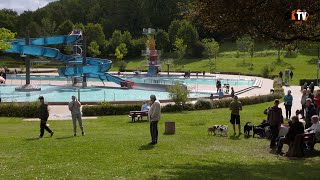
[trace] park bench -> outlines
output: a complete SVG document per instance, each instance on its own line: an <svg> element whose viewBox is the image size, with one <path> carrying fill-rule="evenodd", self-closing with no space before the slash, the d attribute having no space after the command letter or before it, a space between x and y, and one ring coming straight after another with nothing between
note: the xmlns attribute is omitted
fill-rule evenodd
<svg viewBox="0 0 320 180"><path fill-rule="evenodd" d="M132 118L132 122L135 122L135 118L139 118L136 120L143 120L144 115L145 116L147 117L148 115L148 111L130 111L128 117L131 118Z"/></svg>
<svg viewBox="0 0 320 180"><path fill-rule="evenodd" d="M304 150L306 150L307 149L309 144L313 144L314 145L316 143L315 138L315 133L302 133L304 134L300 134L296 135L296 136L293 143L287 144L289 145L288 156L291 157L300 157L304 156Z"/></svg>

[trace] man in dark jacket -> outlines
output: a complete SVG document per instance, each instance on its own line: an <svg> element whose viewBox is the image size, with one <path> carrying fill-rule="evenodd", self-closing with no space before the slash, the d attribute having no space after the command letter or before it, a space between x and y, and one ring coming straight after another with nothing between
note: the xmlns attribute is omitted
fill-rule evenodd
<svg viewBox="0 0 320 180"><path fill-rule="evenodd" d="M294 142L296 135L305 133L304 132L304 128L302 123L300 121L299 123L299 118L297 116L293 116L292 119L292 123L289 123L290 127L288 132L286 136L284 137L280 137L278 142L277 153L279 154L283 154L282 150L284 142L285 143L290 144Z"/></svg>
<svg viewBox="0 0 320 180"><path fill-rule="evenodd" d="M52 137L54 133L47 125L46 123L48 119L49 116L48 105L44 103L44 98L45 97L41 96L39 98L41 104L39 108L39 112L40 126L40 133L39 138L42 138L44 134L44 130L46 130L50 133L50 137Z"/></svg>
<svg viewBox="0 0 320 180"><path fill-rule="evenodd" d="M306 113L305 120L306 124L305 125L305 129L306 129L312 126L312 124L311 120L312 116L317 115L316 109L312 103L312 100L309 98L307 98L306 101L306 107L305 109Z"/></svg>
<svg viewBox="0 0 320 180"><path fill-rule="evenodd" d="M276 140L278 137L279 132L279 128L281 124L282 123L283 123L282 109L278 107L280 102L279 101L277 98L274 103L274 106L268 109L267 115L268 115L267 119L270 124L271 135L271 139L270 148L273 149L276 147L275 144Z"/></svg>

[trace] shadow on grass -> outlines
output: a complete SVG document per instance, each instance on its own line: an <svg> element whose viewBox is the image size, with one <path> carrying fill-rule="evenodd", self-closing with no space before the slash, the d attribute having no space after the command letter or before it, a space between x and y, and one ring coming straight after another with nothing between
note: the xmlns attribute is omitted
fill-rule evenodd
<svg viewBox="0 0 320 180"><path fill-rule="evenodd" d="M139 146L141 147L137 150L150 150L154 148L154 145L147 144L145 145Z"/></svg>
<svg viewBox="0 0 320 180"><path fill-rule="evenodd" d="M202 161L200 164L196 163L187 163L174 166L166 170L167 177L166 175L163 179L284 179L317 179L318 177L319 167L314 164L304 165L304 159L293 160L279 160L279 162L273 164L267 161L262 161L249 163L243 162L244 163L226 161L224 160Z"/></svg>
<svg viewBox="0 0 320 180"><path fill-rule="evenodd" d="M228 137L230 138L228 139L235 140L240 140L240 136L236 136L232 135Z"/></svg>
<svg viewBox="0 0 320 180"><path fill-rule="evenodd" d="M39 139L40 138L37 137L33 138L26 138L25 141L29 141L38 140L50 138L51 137L43 137Z"/></svg>
<svg viewBox="0 0 320 180"><path fill-rule="evenodd" d="M65 137L61 137L55 138L58 140L62 140L67 139L74 138L74 136L63 136Z"/></svg>
<svg viewBox="0 0 320 180"><path fill-rule="evenodd" d="M145 123L150 121L147 120L137 120L134 122L135 121L130 121L127 123L133 123L131 124L138 123Z"/></svg>

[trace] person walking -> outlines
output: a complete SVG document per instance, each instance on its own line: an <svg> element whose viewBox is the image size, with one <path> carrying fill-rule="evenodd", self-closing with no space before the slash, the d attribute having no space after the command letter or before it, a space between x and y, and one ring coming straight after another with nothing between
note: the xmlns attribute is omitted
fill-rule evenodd
<svg viewBox="0 0 320 180"><path fill-rule="evenodd" d="M48 131L50 133L50 137L52 137L54 133L47 125L47 123L46 125L49 115L48 105L44 103L44 98L45 97L41 96L39 98L40 103L41 103L39 107L39 111L40 127L40 134L38 138L38 139L42 138L44 134L44 130Z"/></svg>
<svg viewBox="0 0 320 180"><path fill-rule="evenodd" d="M267 119L270 124L271 136L270 148L273 149L276 147L276 141L278 137L279 133L279 128L281 124L282 123L283 123L282 109L279 106L280 101L277 98L274 102L274 106L273 106L268 109L267 116L268 114Z"/></svg>
<svg viewBox="0 0 320 180"><path fill-rule="evenodd" d="M293 97L291 94L291 92L289 89L288 92L286 96L284 98L284 103L286 111L286 120L289 120L291 117L291 112Z"/></svg>
<svg viewBox="0 0 320 180"><path fill-rule="evenodd" d="M241 131L240 114L239 111L242 110L242 105L240 101L238 101L238 97L236 96L234 96L233 101L230 103L229 108L231 111L231 116L230 121L233 127L234 135L234 136L236 135L235 124L239 125L238 126L239 134L239 136L242 134Z"/></svg>
<svg viewBox="0 0 320 180"><path fill-rule="evenodd" d="M81 103L77 100L75 96L72 96L72 100L68 105L69 109L71 112L73 124L74 136L76 136L77 132L77 121L78 119L79 126L82 132L82 136L86 135L85 134L82 121L82 116L80 108L81 107Z"/></svg>
<svg viewBox="0 0 320 180"><path fill-rule="evenodd" d="M153 145L157 144L158 138L158 123L160 119L161 115L161 105L159 101L160 100L157 100L155 95L151 95L150 98L151 102L151 106L148 112L149 121L150 123L150 127L151 141L149 144Z"/></svg>
<svg viewBox="0 0 320 180"><path fill-rule="evenodd" d="M301 115L302 116L301 119L304 119L305 117L305 110L306 100L308 97L307 93L305 92L308 92L304 89L303 88L302 93L301 102L300 100L302 108Z"/></svg>

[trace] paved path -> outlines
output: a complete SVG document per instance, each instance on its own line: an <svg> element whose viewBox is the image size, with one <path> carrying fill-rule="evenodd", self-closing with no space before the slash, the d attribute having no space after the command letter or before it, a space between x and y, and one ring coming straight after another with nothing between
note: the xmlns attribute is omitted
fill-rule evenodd
<svg viewBox="0 0 320 180"><path fill-rule="evenodd" d="M291 116L294 116L296 111L297 110L301 110L302 107L301 106L300 102L302 94L301 91L301 87L299 86L287 86L289 87L283 86L285 94L287 94L287 91L290 90L291 90L291 93L293 97L293 103L291 112ZM284 119L285 117L285 107L283 102L283 98L281 101L280 107L282 108ZM315 93L317 89L320 89L317 87L315 87L315 91L314 91Z"/></svg>

